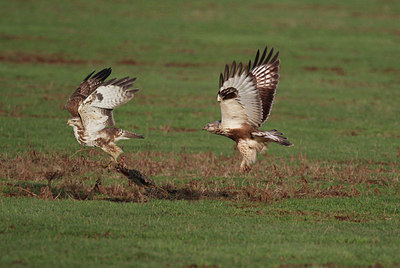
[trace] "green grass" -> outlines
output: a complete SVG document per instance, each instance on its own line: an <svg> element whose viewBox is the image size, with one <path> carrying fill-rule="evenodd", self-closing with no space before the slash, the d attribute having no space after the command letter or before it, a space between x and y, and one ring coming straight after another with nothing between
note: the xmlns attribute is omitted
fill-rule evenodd
<svg viewBox="0 0 400 268"><path fill-rule="evenodd" d="M0 6L0 171L0 236L1 266L11 265L46 266L128 265L157 267L161 266L216 265L220 267L238 266L315 265L335 264L343 266L399 263L399 190L400 125L399 32L397 23L400 6L396 1L218 1L40 1L1 1ZM102 201L43 200L32 198L11 198L10 185L39 185L37 194L46 183L44 172L64 168L67 175L53 185L60 191L68 184L92 187L97 178L103 178L105 185L113 185L117 178L89 165L80 173L65 169L59 159L42 164L53 155L71 155L80 148L66 122L69 116L62 106L88 72L112 66L112 77L135 76L140 90L134 99L115 111L116 126L145 135L146 139L120 142L125 150L160 184L172 181L182 187L192 180L208 181L235 182L262 189L272 181L276 191L283 191L279 172L292 192L304 186L303 179L308 180L314 192L335 185L358 188L358 193L348 197L324 198L296 195L265 203L208 198L200 201L145 199L147 203L118 203ZM260 156L251 174L244 178L236 172L206 174L206 170L231 165L235 171L239 165L231 140L200 131L206 123L220 119L220 112L216 97L219 74L233 60L246 62L267 45L280 51L281 77L272 113L263 129L279 129L296 145L288 148L271 144L267 156ZM33 156L31 170L24 170L19 157L28 159L35 151L39 152L40 167ZM107 161L104 155L85 152L86 160ZM118 183L125 187L127 183L118 178ZM288 166L273 168L287 161ZM14 171L9 163L17 163Z"/></svg>
<svg viewBox="0 0 400 268"><path fill-rule="evenodd" d="M263 205L235 206L226 202L214 201L200 201L195 203L184 201L168 202L152 201L146 204L98 202L79 202L73 201L51 202L38 200L2 198L0 202L2 214L0 233L4 242L0 247L3 253L1 258L2 264L29 264L58 266L111 265L157 266L161 263L165 266L181 267L193 264L201 265L232 266L259 266L285 264L323 264L334 263L338 265L367 265L373 263L391 264L400 261L398 254L398 243L392 239L400 235L398 226L399 222L398 209L393 203L399 201L389 197L374 197L370 198L306 200L291 200L268 206Z"/></svg>

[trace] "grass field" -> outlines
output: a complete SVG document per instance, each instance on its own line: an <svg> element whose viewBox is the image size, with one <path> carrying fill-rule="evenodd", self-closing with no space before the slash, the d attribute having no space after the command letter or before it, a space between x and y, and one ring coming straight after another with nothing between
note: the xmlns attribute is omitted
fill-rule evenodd
<svg viewBox="0 0 400 268"><path fill-rule="evenodd" d="M1 1L0 6L0 144L0 266L96 266L174 267L357 266L400 266L400 182L400 104L399 32L400 4L395 1L193 1L41 1ZM260 155L251 172L244 176L239 173L240 158L231 140L201 130L206 123L220 119L219 105L216 101L219 74L227 63L252 60L257 49L263 49L266 44L280 51L281 77L271 116L263 128L281 130L295 146L289 148L272 144L265 155ZM113 67L112 77L135 76L139 90L135 99L114 111L117 126L145 135L146 139L121 142L130 165L148 175L170 194L135 187L121 175L102 168L109 158L99 149L91 149L75 154L80 148L66 122L69 115L62 107L86 74L106 67Z"/></svg>

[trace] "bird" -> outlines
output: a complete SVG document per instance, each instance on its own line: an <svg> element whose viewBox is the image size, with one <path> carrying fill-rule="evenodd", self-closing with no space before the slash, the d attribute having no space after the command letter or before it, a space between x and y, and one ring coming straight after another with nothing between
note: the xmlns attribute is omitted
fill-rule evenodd
<svg viewBox="0 0 400 268"><path fill-rule="evenodd" d="M240 165L240 172L245 173L249 172L256 159L257 152L262 152L266 150L268 143L273 142L286 146L294 145L280 132L275 129L270 131L266 131L260 130L261 125L267 120L270 114L279 80L279 74L280 60L278 59L279 51L274 54L273 47L268 53L268 46L266 46L260 57L260 50L257 51L254 61L245 66L240 62L238 65L234 60L231 65L226 64L224 72L220 74L219 85L219 90L217 96L221 112L221 120L206 124L202 129L214 134L221 135L229 138L236 142L236 146L242 157L242 161Z"/></svg>
<svg viewBox="0 0 400 268"><path fill-rule="evenodd" d="M65 105L65 108L73 117L68 119L67 124L73 128L74 135L79 144L86 146L100 148L110 156L111 162L118 163L118 157L123 153L122 149L115 144L118 140L124 140L134 138L144 138L143 135L138 134L115 127L115 122L113 116L113 109L131 100L139 89L132 89L133 84L137 79L127 77L120 79L115 78L105 81L112 72L112 68L106 68L94 74L95 70L91 73L83 80L75 91L70 97Z"/></svg>

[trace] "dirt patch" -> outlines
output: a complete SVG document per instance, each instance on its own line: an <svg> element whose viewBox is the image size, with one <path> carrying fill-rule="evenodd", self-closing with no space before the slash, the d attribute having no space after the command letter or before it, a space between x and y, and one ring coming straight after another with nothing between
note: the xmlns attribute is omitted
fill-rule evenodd
<svg viewBox="0 0 400 268"><path fill-rule="evenodd" d="M85 235L87 239L88 238L96 239L103 238L107 238L111 236L111 232L109 231L107 231L103 233L99 233L87 234Z"/></svg>
<svg viewBox="0 0 400 268"><path fill-rule="evenodd" d="M355 216L349 215L338 215L333 217L335 218L335 219L339 221L358 222L357 223L363 222L367 222L367 220L363 219L363 220L353 217Z"/></svg>
<svg viewBox="0 0 400 268"><path fill-rule="evenodd" d="M343 76L345 75L345 71L340 67L323 67L323 68L315 66L306 66L302 68L304 69L303 70L311 72L316 72L321 71L335 73L337 75Z"/></svg>
<svg viewBox="0 0 400 268"><path fill-rule="evenodd" d="M220 266L216 265L204 265L193 264L189 265L183 266L183 268L217 268Z"/></svg>
<svg viewBox="0 0 400 268"><path fill-rule="evenodd" d="M100 64L103 62L99 60L90 60L74 59L66 58L62 55L50 54L38 54L22 52L18 52L8 53L0 52L0 62L6 62L20 64L33 64L37 63L54 64L70 64L74 65L93 64Z"/></svg>
<svg viewBox="0 0 400 268"><path fill-rule="evenodd" d="M322 83L326 83L332 85L337 85L350 88L358 87L369 88L373 88L376 87L372 84L368 82L364 81L360 81L348 82L342 81L338 79L334 80L328 79L319 79L318 81Z"/></svg>
<svg viewBox="0 0 400 268"><path fill-rule="evenodd" d="M337 267L337 265L333 263L328 263L324 264L316 263L298 264L294 264L290 263L292 264L281 264L278 266L276 267L283 268L301 268L318 267L322 267L333 268ZM282 258L281 261L283 260Z"/></svg>
<svg viewBox="0 0 400 268"><path fill-rule="evenodd" d="M400 69L390 68L386 68L382 70L383 73L388 74L398 74L400 73ZM370 71L372 72L376 72L378 70L372 70L374 71Z"/></svg>
<svg viewBox="0 0 400 268"><path fill-rule="evenodd" d="M337 75L341 75L341 76L345 75L345 74L344 70L340 67L333 67L329 68L325 68L324 70L330 71L336 73Z"/></svg>
<svg viewBox="0 0 400 268"><path fill-rule="evenodd" d="M341 6L331 5L321 5L317 4L303 5L294 4L278 3L267 3L263 4L253 4L251 7L258 10L263 9L274 10L272 9L281 10L286 10L284 11L290 10L294 10L298 11L300 10L304 11L308 10L323 11L330 11L341 10Z"/></svg>
<svg viewBox="0 0 400 268"><path fill-rule="evenodd" d="M127 155L127 164L150 177L162 190L155 188L139 188L119 173L107 170L104 166L108 160L92 160L105 157L99 150L91 149L79 155L72 156L64 154L49 155L31 151L27 154L10 158L4 156L0 158L0 177L6 179L0 183L0 194L6 196L24 196L45 199L69 198L79 200L88 200L99 199L120 202L145 202L152 198L174 200L195 200L208 199L238 202L248 201L265 203L290 198L310 198L349 197L363 195L381 195L383 187L387 191L398 191L399 185L398 176L399 164L395 162L376 163L356 161L323 163L309 160L303 156L290 159L278 159L271 157L259 159L249 174L243 175L238 172L240 160L238 155L230 156L220 156L210 153L175 153L143 152ZM337 220L346 220L341 214Z"/></svg>
<svg viewBox="0 0 400 268"><path fill-rule="evenodd" d="M394 29L382 29L383 33L384 32L398 36L400 36L400 30ZM400 16L399 17L400 19Z"/></svg>

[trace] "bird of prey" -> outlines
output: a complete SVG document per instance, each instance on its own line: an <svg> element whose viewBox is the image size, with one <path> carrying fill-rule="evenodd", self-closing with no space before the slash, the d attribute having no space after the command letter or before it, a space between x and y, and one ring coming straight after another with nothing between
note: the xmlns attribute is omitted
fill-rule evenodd
<svg viewBox="0 0 400 268"><path fill-rule="evenodd" d="M293 145L278 130L265 131L258 129L268 118L270 114L277 86L278 85L280 60L278 59L279 51L275 55L273 47L269 52L267 46L261 56L258 49L253 65L250 60L248 64L245 68L241 62L237 65L234 60L230 67L226 64L224 73L220 75L219 86L219 91L217 95L217 101L219 102L221 111L221 120L206 124L203 129L212 133L228 137L236 142L236 145L243 158L240 167L240 172L248 172L256 159L256 153L264 151L269 142L274 142L282 145L289 146Z"/></svg>
<svg viewBox="0 0 400 268"><path fill-rule="evenodd" d="M126 77L121 79L113 79L105 81L111 73L111 68L107 68L97 73L93 72L86 77L66 103L65 108L70 112L73 117L68 120L68 125L72 126L75 137L80 144L91 147L98 147L111 156L111 161L117 162L119 155L124 152L114 143L120 140L135 138L143 138L142 135L120 129L114 127L115 123L112 111L117 107L127 102L133 98L138 89L130 89L137 78Z"/></svg>

